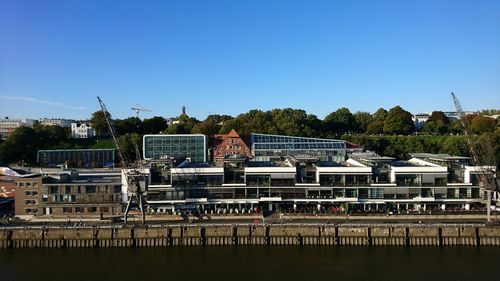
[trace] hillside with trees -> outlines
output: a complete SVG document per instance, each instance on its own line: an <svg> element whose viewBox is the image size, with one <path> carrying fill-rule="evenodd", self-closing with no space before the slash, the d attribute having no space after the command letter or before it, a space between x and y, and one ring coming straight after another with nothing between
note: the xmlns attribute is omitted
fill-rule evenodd
<svg viewBox="0 0 500 281"><path fill-rule="evenodd" d="M411 114L398 105L388 110L381 108L372 114L368 112L352 112L344 106L332 112L322 119L303 110L288 108L265 111L254 109L234 117L226 115L209 115L204 121L182 114L173 120L170 126L165 118L158 116L144 120L134 117L112 120L119 136L120 145L134 158L134 142L142 148L142 136L146 134L185 134L194 133L207 135L211 147L214 134L226 133L234 129L241 135L248 135L254 133L342 139L357 143L367 149L383 155L404 159L408 158L411 152L445 153L468 156L468 152L460 121L448 119L444 113L439 111L433 112L426 123L420 128L416 128ZM24 162L33 166L36 162L36 151L40 149L97 148L114 148L113 143L110 139L102 111L96 111L90 117L90 122L100 136L93 139L72 139L68 130L60 127L36 125L32 128L22 127L15 130L11 137L0 143L0 163L4 164ZM496 159L496 163L500 163L500 127L498 119L491 118L500 111L489 109L477 114L466 116L479 142L486 146L491 146Z"/></svg>

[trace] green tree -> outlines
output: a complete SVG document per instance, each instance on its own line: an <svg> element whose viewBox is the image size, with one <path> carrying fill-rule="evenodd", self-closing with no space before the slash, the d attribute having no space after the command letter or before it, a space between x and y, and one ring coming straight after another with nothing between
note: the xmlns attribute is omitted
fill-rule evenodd
<svg viewBox="0 0 500 281"><path fill-rule="evenodd" d="M379 108L372 116L372 120L375 121L380 121L384 122L388 114L387 110L386 110L383 108Z"/></svg>
<svg viewBox="0 0 500 281"><path fill-rule="evenodd" d="M441 147L440 152L440 153L444 153L457 156L469 156L469 152L467 144L466 138L462 136L449 136L443 140L440 146Z"/></svg>
<svg viewBox="0 0 500 281"><path fill-rule="evenodd" d="M437 121L429 121L425 122L424 127L423 125L422 131L431 134L444 134L448 133L449 129L448 131L449 126L443 123L443 122L439 120Z"/></svg>
<svg viewBox="0 0 500 281"><path fill-rule="evenodd" d="M325 117L324 121L325 127L328 133L332 135L340 135L348 132L352 132L357 131L355 124L355 119L351 112L347 108L343 107L334 112L331 113Z"/></svg>
<svg viewBox="0 0 500 281"><path fill-rule="evenodd" d="M177 118L175 119L176 123L170 126L163 131L163 133L170 134L187 134L191 133L192 130L195 125L200 122L200 121L195 118L191 117L190 117L186 114L182 114Z"/></svg>
<svg viewBox="0 0 500 281"><path fill-rule="evenodd" d="M382 134L384 131L384 121L376 120L374 121L372 121L368 126L366 132L366 134Z"/></svg>
<svg viewBox="0 0 500 281"><path fill-rule="evenodd" d="M411 133L415 131L415 128L411 113L402 109L399 105L390 109L384 122L384 132L390 134L401 134L406 135Z"/></svg>
<svg viewBox="0 0 500 281"><path fill-rule="evenodd" d="M275 131L274 133L283 135L298 136L309 137L316 136L318 133L314 127L317 125L315 118L317 121L317 116L308 116L304 110L300 110L288 108L284 109L275 109L271 111L271 115L272 121L275 126Z"/></svg>
<svg viewBox="0 0 500 281"><path fill-rule="evenodd" d="M213 115L208 115L205 121L210 120L212 120L215 124L219 125L219 126L223 124L227 121L235 118L232 118L234 117L228 115L224 115L212 114Z"/></svg>
<svg viewBox="0 0 500 281"><path fill-rule="evenodd" d="M220 127L221 122L220 119L215 116L211 115L209 115L204 121L196 124L193 128L191 132L191 133L198 134L203 134L207 136L208 147L212 147L213 146L214 136L215 135L219 133L221 126Z"/></svg>
<svg viewBox="0 0 500 281"><path fill-rule="evenodd" d="M371 123L372 121L372 117L370 113L366 112L356 112L354 115L355 123L356 121L357 132L361 133L365 133L366 132L368 127Z"/></svg>
<svg viewBox="0 0 500 281"><path fill-rule="evenodd" d="M439 121L446 125L448 125L450 122L449 118L441 111L433 111L430 116L427 122L434 122Z"/></svg>
<svg viewBox="0 0 500 281"><path fill-rule="evenodd" d="M463 134L463 128L462 124L460 120L453 120L451 121L450 122L450 126L449 124L448 130L450 134L455 134L455 135L459 134Z"/></svg>
<svg viewBox="0 0 500 281"><path fill-rule="evenodd" d="M140 126L140 132L143 134L157 134L167 129L168 125L167 120L162 117L156 116L151 118L143 120Z"/></svg>
<svg viewBox="0 0 500 281"><path fill-rule="evenodd" d="M127 133L127 134L120 136L119 136L117 141L121 149L127 156L129 160L129 161L133 161L137 160L135 146L136 144L139 149L139 154L141 153L142 141L142 139L140 135L136 133Z"/></svg>
<svg viewBox="0 0 500 281"><path fill-rule="evenodd" d="M104 112L100 110L95 112L94 112L91 117L90 122L92 126L95 130L97 135L99 135L108 134L109 132L105 117ZM108 111L107 115L110 119L111 121L111 113L110 115Z"/></svg>
<svg viewBox="0 0 500 281"><path fill-rule="evenodd" d="M65 129L59 126L45 126L38 124L33 127L35 133L33 137L37 139L37 147L49 149L59 145L66 140L67 137Z"/></svg>
<svg viewBox="0 0 500 281"><path fill-rule="evenodd" d="M478 134L489 133L493 133L495 130L496 125L497 121L493 118L480 115L479 115L472 120L471 127L474 133Z"/></svg>
<svg viewBox="0 0 500 281"><path fill-rule="evenodd" d="M431 134L444 134L448 133L449 129L450 121L446 115L441 111L434 111L432 113L427 121L424 125L421 131Z"/></svg>
<svg viewBox="0 0 500 281"><path fill-rule="evenodd" d="M114 120L114 126L118 135L124 135L128 133L138 133L142 124L142 122L139 118L135 117L130 117L125 119L119 120Z"/></svg>
<svg viewBox="0 0 500 281"><path fill-rule="evenodd" d="M9 138L4 142L0 146L0 162L6 164L17 162L24 161L29 164L33 164L36 163L36 155L39 145L39 138L37 134L34 129L27 127L19 127L14 130Z"/></svg>

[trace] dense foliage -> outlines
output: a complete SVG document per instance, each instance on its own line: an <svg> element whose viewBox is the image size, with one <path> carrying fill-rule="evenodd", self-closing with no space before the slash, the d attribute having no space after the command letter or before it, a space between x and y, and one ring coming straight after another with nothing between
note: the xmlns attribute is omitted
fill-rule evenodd
<svg viewBox="0 0 500 281"><path fill-rule="evenodd" d="M193 133L208 135L209 146L213 145L213 135L221 133L226 133L233 129L243 136L252 133L260 133L308 137L339 138L351 141L380 154L405 159L413 152L446 153L457 155L469 155L460 120L449 120L443 112L434 111L422 128L416 128L410 113L399 106L387 110L380 107L375 113L361 112L351 113L349 109L343 107L327 115L323 120L302 110L288 108L265 111L259 110L252 110L234 117L226 115L210 115L202 121L184 114L172 120L169 127L167 120L162 117L155 117L142 120L135 117L112 120L119 137L119 142L131 159L135 159L134 142L140 149L143 135L160 133L171 134L186 134ZM80 140L71 138L70 131L56 126L44 126L36 125L33 129L24 127L16 129L10 138L0 143L0 163L7 164L23 161L29 164L36 164L36 151L40 149L77 148L113 148L114 145L110 137L102 111L95 111L90 118L90 122L99 134L97 138ZM476 115L468 115L466 118L479 141L490 144L498 164L500 162L500 126L498 121L486 115L498 114L498 110L488 110Z"/></svg>

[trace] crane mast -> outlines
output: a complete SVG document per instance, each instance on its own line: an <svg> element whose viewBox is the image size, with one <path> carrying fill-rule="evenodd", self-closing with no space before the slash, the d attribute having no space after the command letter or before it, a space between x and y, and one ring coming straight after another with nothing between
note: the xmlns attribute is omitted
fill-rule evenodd
<svg viewBox="0 0 500 281"><path fill-rule="evenodd" d="M145 224L145 215L144 204L145 206L144 194L147 190L148 186L148 180L144 172L142 162L140 162L140 153L136 144L134 144L137 160L140 165L132 165L127 154L120 146L118 140L118 136L114 127L111 122L108 110L100 97L97 97L99 103L111 135L123 169L127 184L127 203L124 215L124 221L126 225L128 221L128 215L132 204L137 204L141 212L142 223Z"/></svg>
<svg viewBox="0 0 500 281"><path fill-rule="evenodd" d="M492 153L490 149L486 151L477 143L472 131L470 123L467 119L460 103L458 99L453 92L451 93L455 106L456 110L462 125L466 139L469 152L476 170L479 182L483 187L486 192L487 222L491 222L491 193L496 190L496 185L494 177L494 167L491 163L487 163L489 159L494 159L487 156Z"/></svg>

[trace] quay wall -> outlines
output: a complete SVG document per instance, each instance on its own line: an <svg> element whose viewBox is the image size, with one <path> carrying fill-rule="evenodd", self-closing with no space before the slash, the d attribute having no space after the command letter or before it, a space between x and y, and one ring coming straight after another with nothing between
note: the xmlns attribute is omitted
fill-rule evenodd
<svg viewBox="0 0 500 281"><path fill-rule="evenodd" d="M361 225L357 226L335 225L234 225L227 224L223 225L188 225L142 226L72 227L10 227L0 228L0 249L19 248L69 248L78 247L95 248L118 247L164 247L187 246L243 246L252 245L273 246L282 245L349 246L436 246L440 247L455 246L500 246L500 226L472 225Z"/></svg>

